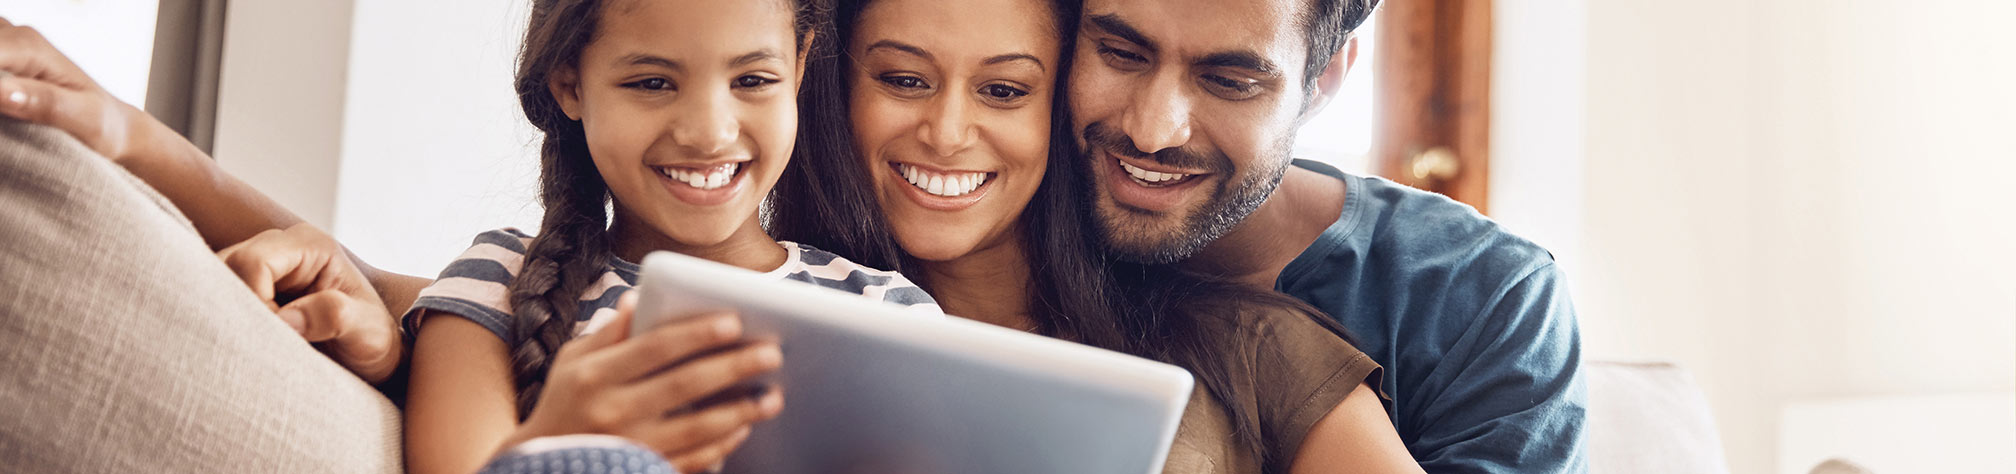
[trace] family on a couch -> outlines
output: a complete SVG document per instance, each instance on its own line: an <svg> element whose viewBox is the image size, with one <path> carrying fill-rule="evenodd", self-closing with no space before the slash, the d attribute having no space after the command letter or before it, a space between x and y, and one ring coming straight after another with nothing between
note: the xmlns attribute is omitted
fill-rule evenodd
<svg viewBox="0 0 2016 474"><path fill-rule="evenodd" d="M404 470L460 473L504 466L530 442L587 433L619 436L642 456L688 473L710 470L791 400L786 386L725 398L720 392L791 363L775 342L747 342L733 313L685 318L643 333L628 332L641 256L667 250L873 298L1144 357L1189 369L1198 381L1167 460L1165 472L1577 472L1586 470L1579 337L1563 277L1546 251L1448 198L1289 156L1298 127L1327 104L1356 59L1354 34L1378 0L758 0L534 0L514 82L526 118L541 134L539 190L544 216L535 233L506 227L476 235L470 248L433 278L380 272L245 183L226 175L206 153L133 106L115 100L29 27L0 23L0 115L37 125L7 124L5 154L8 212L162 213L185 216L208 249L130 235L135 229L86 223L83 231L37 231L32 217L5 234L7 265L98 259L127 252L215 252L239 293L251 294L302 340L397 402ZM128 185L173 205L158 208L80 196ZM172 298L180 286L218 284L194 277L147 282ZM177 390L258 391L254 382ZM125 318L216 318L205 314L128 314ZM61 318L15 307L5 318ZM47 142L59 132L83 147ZM19 186L42 175L55 185ZM873 278L821 278L830 271Z"/></svg>

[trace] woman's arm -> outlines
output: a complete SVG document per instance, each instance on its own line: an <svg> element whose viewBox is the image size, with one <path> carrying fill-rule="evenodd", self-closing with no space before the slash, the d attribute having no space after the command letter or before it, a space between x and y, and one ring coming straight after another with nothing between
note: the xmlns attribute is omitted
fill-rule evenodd
<svg viewBox="0 0 2016 474"><path fill-rule="evenodd" d="M1423 472L1406 449L1373 390L1362 382L1313 427L1298 449L1290 471L1295 474L1416 473Z"/></svg>

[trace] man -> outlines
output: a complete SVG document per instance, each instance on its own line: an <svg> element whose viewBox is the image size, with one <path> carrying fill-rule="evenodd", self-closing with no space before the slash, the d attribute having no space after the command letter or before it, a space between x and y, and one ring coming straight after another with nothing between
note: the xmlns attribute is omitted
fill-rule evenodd
<svg viewBox="0 0 2016 474"><path fill-rule="evenodd" d="M1367 18L1378 0L1087 0L1070 79L1070 99L1102 237L1109 249L1129 260L1173 264L1288 293L1325 311L1353 332L1361 347L1387 369L1381 389L1392 397L1387 410L1411 453L1430 472L1577 472L1587 470L1581 439L1587 393L1579 375L1579 338L1563 277L1545 249L1510 234L1464 204L1384 180L1347 175L1320 163L1291 160L1295 130L1332 98L1355 59L1356 41L1350 33Z"/></svg>

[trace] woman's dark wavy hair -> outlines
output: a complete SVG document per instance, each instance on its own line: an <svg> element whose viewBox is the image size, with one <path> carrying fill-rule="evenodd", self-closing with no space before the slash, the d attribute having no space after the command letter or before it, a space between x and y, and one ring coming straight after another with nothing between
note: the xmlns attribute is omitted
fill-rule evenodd
<svg viewBox="0 0 2016 474"><path fill-rule="evenodd" d="M1209 393L1224 403L1237 431L1238 443L1267 463L1287 461L1266 459L1257 407L1236 404L1232 387L1251 384L1251 371L1239 372L1220 351L1252 355L1250 334L1208 331L1206 322L1246 312L1286 310L1307 315L1335 333L1346 337L1343 327L1306 304L1275 292L1255 290L1232 282L1171 267L1128 264L1106 255L1099 245L1089 201L1080 198L1092 178L1077 149L1068 106L1068 82L1061 73L1055 85L1048 170L1022 216L1022 233L1031 279L1028 306L1038 333L1170 363L1190 370ZM767 223L772 236L824 248L871 267L897 269L929 289L918 261L900 251L870 188L869 172L855 145L848 100L852 65L844 53L863 10L871 0L839 0L833 5L832 23L821 30L820 52L808 59L799 149L807 150L806 159L787 171L769 200ZM1062 52L1057 72L1070 70L1081 5L1079 0L1052 1ZM805 172L811 162L821 163L827 176Z"/></svg>
<svg viewBox="0 0 2016 474"><path fill-rule="evenodd" d="M612 256L608 233L610 192L590 157L582 124L566 116L548 86L550 74L576 68L583 49L595 40L606 1L597 0L534 0L515 75L515 89L527 120L542 133L539 195L545 213L537 236L527 246L523 266L506 290L514 313L512 332L518 346L511 348L512 368L518 396L518 411L521 419L530 413L542 389L555 352L573 336L581 311L578 298L601 275ZM822 10L808 0L777 0L790 2L795 12L795 31L802 51L813 27L822 23ZM794 169L810 160L794 156Z"/></svg>

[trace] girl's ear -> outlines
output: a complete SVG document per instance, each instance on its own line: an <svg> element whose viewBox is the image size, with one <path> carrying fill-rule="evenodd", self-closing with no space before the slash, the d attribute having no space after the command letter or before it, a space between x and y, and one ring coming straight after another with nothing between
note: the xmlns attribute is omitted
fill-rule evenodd
<svg viewBox="0 0 2016 474"><path fill-rule="evenodd" d="M581 120L579 79L577 70L571 67L560 67L548 74L547 85L550 93L559 105L564 113L569 119L577 121Z"/></svg>

